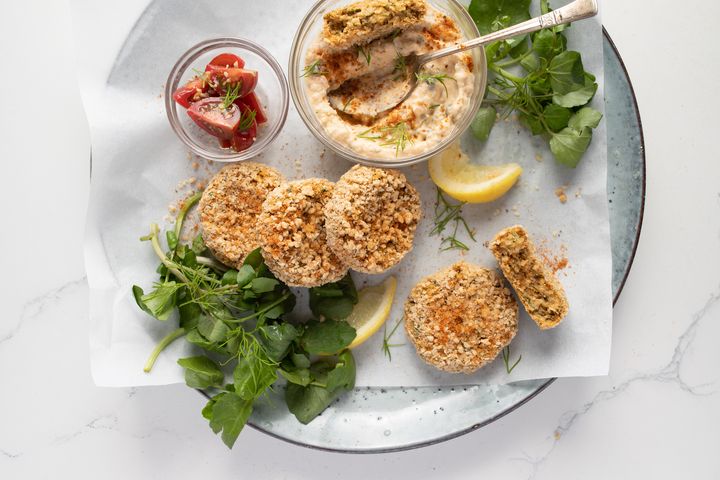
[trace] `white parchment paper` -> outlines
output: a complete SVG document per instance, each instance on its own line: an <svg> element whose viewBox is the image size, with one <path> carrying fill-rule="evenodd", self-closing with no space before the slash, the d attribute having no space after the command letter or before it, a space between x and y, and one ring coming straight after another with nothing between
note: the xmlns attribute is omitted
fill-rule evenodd
<svg viewBox="0 0 720 480"><path fill-rule="evenodd" d="M149 245L138 240L155 220L161 222L168 214L168 206L192 191L187 179L205 180L222 165L191 157L171 130L164 112L162 92L167 73L178 56L196 42L213 36L232 35L252 38L266 47L286 66L292 37L311 1L242 2L242 6L226 1L157 0L149 5L120 51L108 77L104 77L89 50L115 56L119 39L95 37L96 43L78 45L82 88L92 134L92 183L85 249L90 293L92 375L99 386L127 386L176 383L184 380L175 359L194 353L185 341L176 341L161 356L151 374L142 373L143 363L158 340L177 326L174 320L160 322L139 311L130 292L133 284L150 287L157 261ZM575 171L556 165L545 143L512 119L498 124L485 146L465 137L462 144L473 159L487 163L519 162L525 170L518 184L506 196L490 204L465 206L463 215L476 230L477 243L470 242L470 252L439 252L440 238L427 235L432 228L435 191L424 164L402 170L421 192L424 211L413 250L391 274L398 276L399 286L389 325L399 320L408 291L420 278L461 259L494 268L496 262L483 244L502 228L520 222L549 253L567 257L569 266L558 273L570 301L570 314L559 327L542 333L521 308L519 331L511 346L511 362L522 354L522 359L509 376L501 358L472 375L441 373L419 360L400 327L391 342L405 344L392 349L391 363L381 352L382 331L355 351L358 367L358 386L414 386L501 383L547 377L604 375L609 369L612 312L610 236L606 193L606 137L604 120L595 131L591 147ZM257 160L277 167L290 179L319 176L335 180L352 165L326 151L308 132L292 105L285 128L276 143ZM592 106L603 111L603 62L601 22L597 18L575 24L568 32L569 48L581 51L586 69L597 76L599 89ZM380 282L385 276L355 275L358 286ZM561 205L554 191L564 185L568 201ZM98 32L95 26L79 25L82 31ZM75 21L90 21L92 16L80 15Z"/></svg>

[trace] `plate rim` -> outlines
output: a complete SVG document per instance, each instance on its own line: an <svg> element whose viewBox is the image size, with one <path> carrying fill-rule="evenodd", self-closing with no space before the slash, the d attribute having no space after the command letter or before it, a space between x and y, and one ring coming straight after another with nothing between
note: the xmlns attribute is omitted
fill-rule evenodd
<svg viewBox="0 0 720 480"><path fill-rule="evenodd" d="M550 386L558 377L552 377L542 384L524 399L487 419L460 430L432 439L395 447L389 447L358 449L334 448L306 443L298 440L280 435L250 421L247 424L256 430L269 436L291 444L319 451L347 454L375 454L390 453L411 450L434 445L468 434L492 423L513 412L533 399ZM640 133L639 141L642 163L642 176L640 202L640 212L632 249L628 260L626 269L613 300L613 308L617 302L622 292L632 267L639 244L644 216L646 193L646 156L643 126L635 90L626 66L618 49L604 25L601 30L603 35L616 55L628 84L633 101L632 106L637 120ZM203 396L210 398L205 392L199 391Z"/></svg>
<svg viewBox="0 0 720 480"><path fill-rule="evenodd" d="M434 445L468 434L492 423L513 412L533 399L549 387L558 378L554 377L539 385L536 390L517 403L496 414L491 417L460 430L431 439L395 447L368 448L362 449L334 448L306 443L271 431L249 420L247 424L255 430L274 438L295 445L314 450L343 454L375 454L390 453L411 450ZM634 87L625 63L615 43L604 25L601 32L615 54L628 84L632 100L632 106L638 123L639 135L640 154L642 161L642 175L639 214L635 237L631 252L628 258L627 265L613 300L613 308L617 302L622 292L633 265L640 241L645 209L647 172L646 171L646 156L644 132L641 116ZM138 18L130 31L133 31L144 14L155 2L152 0ZM90 181L92 177L92 146L91 144L89 159L90 166L89 173ZM209 399L209 395L201 390L196 390L203 396ZM112 76L117 60L116 58L108 78ZM127 37L118 51L122 52L127 41Z"/></svg>

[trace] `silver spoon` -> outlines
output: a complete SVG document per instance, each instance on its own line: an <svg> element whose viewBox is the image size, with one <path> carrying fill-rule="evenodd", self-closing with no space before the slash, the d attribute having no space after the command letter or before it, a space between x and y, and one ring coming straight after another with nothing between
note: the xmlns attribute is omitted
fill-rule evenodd
<svg viewBox="0 0 720 480"><path fill-rule="evenodd" d="M591 17L597 14L597 0L576 0L571 3L548 13L504 29L443 49L419 55L413 54L404 57L404 65L406 65L406 74L398 76L395 71L386 71L379 73L372 73L349 80L327 94L332 108L362 122L367 123L401 103L410 96L418 84L418 73L423 66L431 61L476 47L568 23ZM356 93L363 92L362 96Z"/></svg>

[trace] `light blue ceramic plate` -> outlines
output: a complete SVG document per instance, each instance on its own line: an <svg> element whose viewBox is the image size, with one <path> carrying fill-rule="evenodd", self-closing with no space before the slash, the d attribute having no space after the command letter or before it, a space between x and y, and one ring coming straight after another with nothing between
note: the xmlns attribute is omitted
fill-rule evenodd
<svg viewBox="0 0 720 480"><path fill-rule="evenodd" d="M281 398L273 399L255 410L249 424L268 434L293 443L313 448L356 453L384 452L414 448L443 441L477 429L509 413L538 394L551 383L553 379L521 382L496 387L412 388L360 388L343 397L309 425L303 426L287 411ZM145 11L126 40L108 80L108 84L126 88L147 88L138 82L138 70L153 69L158 58L167 58L171 51L169 38L183 38L183 44L191 45L202 39L222 35L235 34L251 38L267 38L274 46L280 62L284 63L288 57L278 54L288 50L294 29L306 9L293 2L294 9L270 9L265 3L245 2L243 9L262 9L262 24L285 25L283 31L269 32L256 22L245 26L240 15L221 24L216 21L217 17L209 12L211 8L226 9L222 1L202 0L203 9L191 0L155 0ZM645 163L641 122L630 80L618 53L608 34L604 31L606 114L608 133L608 193L612 241L614 299L618 297L630 268L638 241L643 212L645 188ZM194 28L189 32L185 27L187 19L177 20L192 10ZM291 108L290 115L298 114Z"/></svg>

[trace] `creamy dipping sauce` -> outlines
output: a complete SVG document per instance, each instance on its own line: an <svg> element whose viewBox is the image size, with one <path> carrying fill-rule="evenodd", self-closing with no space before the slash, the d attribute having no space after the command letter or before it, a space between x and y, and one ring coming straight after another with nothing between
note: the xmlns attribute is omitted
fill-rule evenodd
<svg viewBox="0 0 720 480"><path fill-rule="evenodd" d="M423 153L433 148L451 133L468 107L474 88L472 57L464 53L445 57L429 63L422 68L421 75L427 75L427 81L419 80L416 88L407 99L395 108L366 124L361 123L347 115L342 114L332 107L328 99L328 92L337 88L345 82L368 74L391 75L395 72L404 75L401 58L411 54L420 54L450 46L460 40L460 32L454 21L428 4L426 15L420 24L373 41L365 45L339 50L328 45L320 35L308 52L306 59L306 88L309 101L319 121L329 137L357 153L370 158L390 161ZM356 102L362 102L363 98L349 98L343 109L350 114Z"/></svg>

